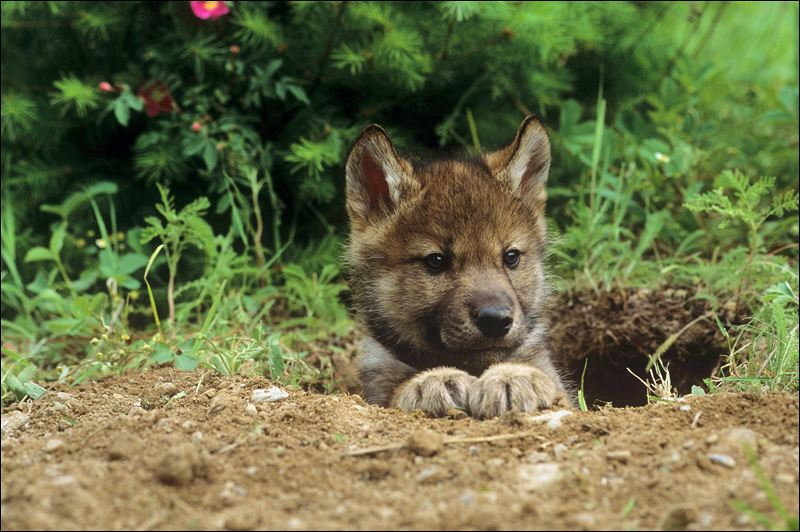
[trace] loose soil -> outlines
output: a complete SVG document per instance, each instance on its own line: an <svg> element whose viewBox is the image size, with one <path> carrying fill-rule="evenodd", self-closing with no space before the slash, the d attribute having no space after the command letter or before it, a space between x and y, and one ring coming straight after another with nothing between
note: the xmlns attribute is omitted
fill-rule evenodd
<svg viewBox="0 0 800 532"><path fill-rule="evenodd" d="M480 422L454 412L450 418L437 419L366 405L356 394L323 395L289 388L287 397L274 402L251 403L253 390L269 388L271 383L260 377L231 377L163 368L105 379L60 392L52 391L36 402L14 405L3 411L2 468L2 529L396 529L762 529L765 525L737 507L762 512L782 527L771 493L792 517L798 515L798 395L785 394L716 394L634 408L604 408L586 413L574 412L553 422L520 413Z"/></svg>
<svg viewBox="0 0 800 532"><path fill-rule="evenodd" d="M272 402L255 402L252 392L272 387L264 377L225 377L209 372L181 372L166 367L51 391L38 401L12 405L2 412L2 529L11 529L567 529L759 529L790 526L784 518L798 516L798 396L789 394L715 394L628 408L612 408L646 404L645 388L627 370L644 378L647 360L672 334L674 342L662 353L678 392L684 394L714 371L727 351L724 339L708 315L709 307L689 290L670 289L661 291L627 290L603 294L565 294L552 303L552 346L563 373L579 384L586 359L585 392L592 412L514 414L481 423L457 412L442 420L367 405L360 399L352 361L358 337L339 338L334 355L329 344L310 349L308 363L331 364L339 393L331 395L288 389L288 397Z"/></svg>

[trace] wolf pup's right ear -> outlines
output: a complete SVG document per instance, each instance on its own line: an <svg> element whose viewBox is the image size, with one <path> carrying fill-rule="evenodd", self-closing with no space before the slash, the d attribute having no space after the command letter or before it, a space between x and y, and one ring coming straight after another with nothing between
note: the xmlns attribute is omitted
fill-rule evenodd
<svg viewBox="0 0 800 532"><path fill-rule="evenodd" d="M346 162L346 197L347 209L354 224L361 224L388 214L395 209L402 198L415 187L411 178L412 168L409 162L399 156L384 129L374 124L365 128L352 146Z"/></svg>

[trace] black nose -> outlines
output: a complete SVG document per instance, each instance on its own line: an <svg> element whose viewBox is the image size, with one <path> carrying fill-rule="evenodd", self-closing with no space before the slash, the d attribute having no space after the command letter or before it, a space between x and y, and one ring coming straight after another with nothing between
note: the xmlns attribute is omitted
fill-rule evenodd
<svg viewBox="0 0 800 532"><path fill-rule="evenodd" d="M484 336L491 338L499 338L505 336L510 330L513 322L511 309L506 306L484 306L479 309L477 313L473 316L473 321Z"/></svg>

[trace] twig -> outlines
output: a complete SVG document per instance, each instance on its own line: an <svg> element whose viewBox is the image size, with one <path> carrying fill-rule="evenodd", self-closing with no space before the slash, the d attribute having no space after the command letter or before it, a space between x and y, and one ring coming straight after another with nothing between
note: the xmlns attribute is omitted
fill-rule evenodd
<svg viewBox="0 0 800 532"><path fill-rule="evenodd" d="M690 428L694 429L695 428L696 428L698 422L702 414L702 411L698 411L695 415L691 424Z"/></svg>
<svg viewBox="0 0 800 532"><path fill-rule="evenodd" d="M539 431L525 431L521 432L481 437L451 438L444 439L443 444L478 443L500 441L528 437L532 437L540 441L545 441L544 437L537 433ZM396 443L344 452L341 456L359 456L383 452L400 450L408 447L407 443Z"/></svg>
<svg viewBox="0 0 800 532"><path fill-rule="evenodd" d="M475 443L499 441L522 438L529 436L541 441L546 439L536 432L532 431L525 431L522 432L498 435L483 437L457 438L450 438L445 440L444 444L457 443Z"/></svg>
<svg viewBox="0 0 800 532"><path fill-rule="evenodd" d="M358 456L371 454L375 454L380 452L389 451L399 450L407 447L407 443L396 443L392 444L362 449L357 450L349 451L342 453L342 456Z"/></svg>

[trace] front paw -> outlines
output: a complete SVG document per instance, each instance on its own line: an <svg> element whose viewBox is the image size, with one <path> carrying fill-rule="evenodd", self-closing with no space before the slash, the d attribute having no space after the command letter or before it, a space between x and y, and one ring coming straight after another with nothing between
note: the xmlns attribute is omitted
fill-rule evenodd
<svg viewBox="0 0 800 532"><path fill-rule="evenodd" d="M557 397L557 389L554 380L539 369L526 364L502 363L491 367L485 371L481 377L474 382L468 391L467 404L468 411L473 418L484 419L495 417L512 410L526 412L549 408Z"/></svg>
<svg viewBox="0 0 800 532"><path fill-rule="evenodd" d="M463 409L466 405L467 390L474 382L476 378L463 371L452 368L435 368L418 374L403 385L395 395L394 405L405 411L419 410L436 417L444 417L449 409L456 408Z"/></svg>

